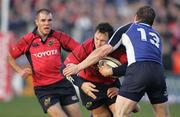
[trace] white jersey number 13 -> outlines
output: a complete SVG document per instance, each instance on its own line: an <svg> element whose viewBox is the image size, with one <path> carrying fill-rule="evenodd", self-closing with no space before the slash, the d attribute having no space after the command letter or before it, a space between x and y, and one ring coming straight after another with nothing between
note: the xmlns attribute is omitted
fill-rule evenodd
<svg viewBox="0 0 180 117"><path fill-rule="evenodd" d="M151 36L149 37L153 37L149 39L150 42L158 48L159 48L160 42L160 40L156 33L151 32L147 33ZM144 29L142 28L137 28L137 31L139 31L141 35L141 40L144 41L149 41L147 39L147 35Z"/></svg>

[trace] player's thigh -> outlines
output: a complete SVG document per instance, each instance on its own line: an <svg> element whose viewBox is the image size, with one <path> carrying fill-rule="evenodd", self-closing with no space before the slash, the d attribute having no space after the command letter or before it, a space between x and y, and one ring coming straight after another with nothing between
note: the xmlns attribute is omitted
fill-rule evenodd
<svg viewBox="0 0 180 117"><path fill-rule="evenodd" d="M116 116L118 115L118 116L122 114L124 115L125 113L125 115L130 114L133 110L137 103L137 102L134 101L127 98L123 97L119 95L118 94L117 99L115 104Z"/></svg>
<svg viewBox="0 0 180 117"><path fill-rule="evenodd" d="M165 102L166 103L154 104L153 105L154 113L156 117L170 117L169 108L167 103Z"/></svg>
<svg viewBox="0 0 180 117"><path fill-rule="evenodd" d="M99 107L92 110L91 110L93 117L112 117L111 113L108 108L107 106L103 105L101 106L99 106Z"/></svg>
<svg viewBox="0 0 180 117"><path fill-rule="evenodd" d="M67 117L67 116L63 109L60 105L61 104L57 103L51 106L47 109L47 112L50 117Z"/></svg>
<svg viewBox="0 0 180 117"><path fill-rule="evenodd" d="M109 104L109 109L113 115L114 117L115 115L115 103L114 103L110 105Z"/></svg>
<svg viewBox="0 0 180 117"><path fill-rule="evenodd" d="M68 116L69 117L82 117L81 109L79 103L78 102L64 106L63 107L63 108L67 114Z"/></svg>

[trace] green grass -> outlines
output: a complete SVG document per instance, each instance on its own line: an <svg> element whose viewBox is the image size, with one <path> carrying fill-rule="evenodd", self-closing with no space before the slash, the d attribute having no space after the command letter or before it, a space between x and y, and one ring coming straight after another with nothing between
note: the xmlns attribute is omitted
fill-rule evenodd
<svg viewBox="0 0 180 117"><path fill-rule="evenodd" d="M37 100L35 97L18 97L9 102L0 102L0 117L48 117L47 115L43 113ZM152 109L149 103L140 103L141 108L141 112L140 112L136 114L132 114L132 117L153 117ZM170 104L170 109L171 117L180 117L180 113L179 108L180 110L180 104L172 104L171 106ZM88 115L88 111L83 107L82 106L82 111L84 115L84 117L89 117Z"/></svg>

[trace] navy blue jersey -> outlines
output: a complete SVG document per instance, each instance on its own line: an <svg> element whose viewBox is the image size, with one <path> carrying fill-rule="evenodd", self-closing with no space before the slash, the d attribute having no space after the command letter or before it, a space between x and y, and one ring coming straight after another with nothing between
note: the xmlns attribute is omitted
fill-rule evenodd
<svg viewBox="0 0 180 117"><path fill-rule="evenodd" d="M162 59L161 55L162 49L162 44L161 39L158 33L150 26L146 24L142 23L131 23L119 28L110 39L109 44L113 46L113 50L117 49L120 45L121 44L122 44L126 47L126 51L128 60L128 65L129 65L137 61L154 61L159 63L162 64Z"/></svg>

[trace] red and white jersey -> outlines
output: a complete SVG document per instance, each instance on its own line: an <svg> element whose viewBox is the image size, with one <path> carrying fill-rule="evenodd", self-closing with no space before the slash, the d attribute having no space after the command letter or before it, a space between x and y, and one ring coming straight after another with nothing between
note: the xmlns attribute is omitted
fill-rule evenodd
<svg viewBox="0 0 180 117"><path fill-rule="evenodd" d="M88 57L89 54L95 49L94 40L95 39L91 38L86 41L81 45L76 48L73 52L68 55L64 62L65 65L69 64L67 63L72 63L77 64L81 62ZM116 79L105 77L103 76L99 73L97 65L96 64L94 65L89 67L79 72L79 76L80 76L85 79L89 81L95 82L98 83L111 84L115 82L116 80ZM117 50L119 51L115 51L108 56L110 56L115 58L121 62L123 64L127 62L127 56L126 58L125 48L121 47L119 47L121 48Z"/></svg>
<svg viewBox="0 0 180 117"><path fill-rule="evenodd" d="M42 40L38 34L36 34L36 28L34 31L27 34L19 40L17 44L9 50L13 58L16 58L22 55L22 54L26 54L28 60L31 65L33 72L33 82L34 86L43 86L51 84L56 82L62 80L64 76L60 73L60 69L62 64L61 55L61 50L62 48L68 51L72 51L74 49L78 46L79 46L79 43L66 34L62 32L59 32L52 30L48 36L47 37L45 41Z"/></svg>

